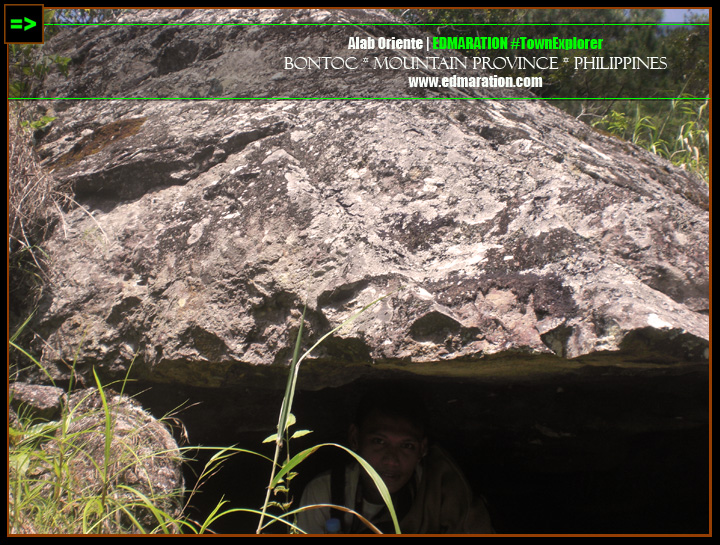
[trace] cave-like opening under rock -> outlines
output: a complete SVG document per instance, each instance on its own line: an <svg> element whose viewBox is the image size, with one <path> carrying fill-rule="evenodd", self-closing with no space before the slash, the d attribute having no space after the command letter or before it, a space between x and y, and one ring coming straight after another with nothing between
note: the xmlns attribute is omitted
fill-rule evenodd
<svg viewBox="0 0 720 545"><path fill-rule="evenodd" d="M708 533L709 491L708 373L706 365L680 364L631 370L615 366L590 366L579 372L555 373L533 378L483 379L428 377L391 373L392 378L404 377L422 392L430 413L430 437L447 449L461 466L476 493L482 493L488 501L498 533ZM220 446L233 445L272 456L272 446L261 441L274 431L282 395L281 388L216 390L156 385L139 397L157 413L165 413L187 399L192 405L179 413L192 444ZM361 379L349 384L320 390L302 389L297 392L294 410L298 429L312 429L313 433L290 442L293 454L318 443L337 442L346 444L346 427L359 397L378 380ZM222 497L228 501L224 509L261 507L271 463L249 454L238 454L204 485L192 502L198 519L203 519ZM302 463L291 485L292 496L297 501L307 481L346 455L338 449L323 448ZM212 528L221 533L254 533L258 518L255 514L235 513L221 518ZM210 454L201 450L199 460L207 459Z"/></svg>

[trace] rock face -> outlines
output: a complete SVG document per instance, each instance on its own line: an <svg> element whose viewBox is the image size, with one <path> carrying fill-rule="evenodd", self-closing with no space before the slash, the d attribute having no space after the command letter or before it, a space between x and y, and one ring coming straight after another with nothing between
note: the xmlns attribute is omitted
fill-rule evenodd
<svg viewBox="0 0 720 545"><path fill-rule="evenodd" d="M707 496L699 492L706 478L709 321L709 190L701 180L636 146L598 132L542 101L501 100L497 90L467 94L453 89L409 88L390 70L363 75L282 71L283 55L348 55L339 45L349 33L327 35L309 27L289 30L272 27L132 27L60 32L46 47L72 59L69 77L48 81L47 97L414 97L426 100L352 100L56 101L44 104L56 119L37 145L45 167L72 190L80 207L64 212L46 246L51 278L32 327L46 372L60 380L74 367L81 382L93 367L103 376L130 376L155 385L141 401L165 412L190 399L203 402L183 414L192 441L230 445L241 433L254 433L250 449L271 433L303 307L307 303L305 348L376 298L387 296L317 348L300 373L297 413L322 440L342 441L346 424L338 407L355 399L362 383L411 372L428 393L440 441L451 445L500 512L496 525L502 532L706 531ZM394 22L386 11L188 11L128 13L126 22ZM236 480L224 479L219 496L249 490L247 469ZM393 27L394 37L424 37L418 28ZM241 498L240 506L257 505L263 498Z"/></svg>
<svg viewBox="0 0 720 545"><path fill-rule="evenodd" d="M352 329L336 334L314 354L320 361L387 364L477 360L495 354L545 355L566 358L613 354L621 358L648 361L704 361L707 357L709 292L708 187L693 176L628 143L601 134L541 101L256 101L55 103L57 119L39 148L46 167L75 189L76 200L84 207L65 214L48 246L54 277L36 328L48 342L42 358L52 366L79 351L79 365L94 362L107 370L121 371L135 358L135 370L150 378L211 386L241 383L250 366L287 363L304 302L308 304L309 343L379 296L388 296L361 316ZM152 59L144 45L152 33L135 29L120 43L116 30L93 30L94 39L80 50L63 50L63 33L55 48L74 60L70 79L47 91L66 97L92 84L89 93L103 93L94 72L114 60L122 68L128 54L144 65L139 82L103 73L109 93L151 95L165 89L156 83L172 75L174 87L191 88L190 81L211 75L228 55L233 29L193 35L195 48L186 48L187 35L170 32ZM258 59L282 43L282 34L264 27L254 27ZM167 61L172 50L193 56L180 64ZM260 12L265 19L288 20L288 12ZM196 20L199 14L173 12L177 22ZM201 54L207 42L213 44L213 54ZM171 16L149 12L144 20ZM115 50L103 46L115 39Z"/></svg>

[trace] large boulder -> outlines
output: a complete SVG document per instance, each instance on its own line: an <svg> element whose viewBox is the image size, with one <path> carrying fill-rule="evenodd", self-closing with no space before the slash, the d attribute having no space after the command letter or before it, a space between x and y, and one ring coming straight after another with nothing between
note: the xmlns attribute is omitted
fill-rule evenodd
<svg viewBox="0 0 720 545"><path fill-rule="evenodd" d="M80 207L64 215L48 245L53 277L36 327L47 342L42 358L50 367L77 354L78 370L90 362L121 373L134 361L134 370L154 380L213 386L242 383L251 368L288 362L303 305L308 303L309 343L378 297L388 295L347 330L337 333L315 352L316 359L344 363L409 364L477 360L493 355L542 356L573 358L614 354L621 360L668 362L707 361L709 292L708 186L694 176L629 143L604 135L540 101L283 101L128 101L55 104L57 119L39 149L45 164L63 184L72 185ZM73 73L48 92L72 95L90 84L90 94L149 96L194 88L189 82L213 76L243 43L235 26L166 34L161 48L142 45L160 38L154 30L93 29L93 39L78 51L74 37L61 33L54 49L73 58ZM286 43L277 28L257 26L250 33L261 60ZM269 12L229 15L287 21L322 16L323 12ZM148 12L144 20L194 21L213 13ZM145 67L138 82L121 76L129 55ZM185 63L162 64L171 50L196 53ZM241 97L246 89L237 83L224 92ZM236 74L238 82L254 73L252 64ZM110 61L121 73L107 72ZM211 43L213 54L200 54Z"/></svg>
<svg viewBox="0 0 720 545"><path fill-rule="evenodd" d="M273 431L303 307L307 304L305 349L368 303L386 295L351 325L327 338L301 370L296 414L314 430L311 441L341 441L358 391L390 375L412 374L428 394L438 440L451 447L500 511L497 526L503 531L705 531L706 523L709 315L709 189L703 180L634 145L599 132L542 101L521 99L513 90L407 88L407 72L285 71L284 55L351 55L342 46L349 35L391 35L387 28L283 28L273 23L396 22L388 12L300 10L130 12L123 20L150 23L267 23L253 26L115 27L61 31L45 47L72 59L69 78L57 77L45 87L47 97L413 97L425 100L182 100L56 101L44 104L57 119L37 138L44 167L73 193L78 206L63 213L44 249L51 265L44 299L31 325L42 367L53 377L86 379L94 366L100 375L138 378L143 402L161 414L192 398L193 405L182 414L194 442L254 446ZM240 476L223 479L217 496L251 493L249 481L265 473L242 466ZM425 37L420 29L395 26L394 37ZM231 521L226 531L254 530ZM257 505L262 499L242 497L239 505ZM387 51L381 55L407 56L407 51Z"/></svg>

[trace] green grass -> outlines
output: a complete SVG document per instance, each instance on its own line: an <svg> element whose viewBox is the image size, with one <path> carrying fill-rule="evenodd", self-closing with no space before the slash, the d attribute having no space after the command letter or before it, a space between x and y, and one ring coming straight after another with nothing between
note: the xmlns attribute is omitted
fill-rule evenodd
<svg viewBox="0 0 720 545"><path fill-rule="evenodd" d="M616 136L627 140L669 160L675 165L697 174L709 184L709 101L686 100L680 98L669 102L667 112L652 115L645 113L641 104L636 104L631 108L613 110L591 124L595 127L602 129Z"/></svg>
<svg viewBox="0 0 720 545"><path fill-rule="evenodd" d="M119 382L119 395L102 383L93 369L96 388L72 392L72 381L58 421L41 421L22 406L9 428L9 492L8 525L10 534L212 534L212 525L223 517L239 511L258 515L257 533L262 533L275 523L281 523L290 533L302 533L295 523L296 514L315 506L294 507L290 498L290 486L298 465L319 449L324 447L339 448L349 453L373 478L388 508L398 534L399 525L388 490L382 479L368 463L346 447L330 443L315 445L291 457L290 444L293 439L309 434L309 430L290 431L296 421L291 411L300 366L303 360L328 337L343 328L348 327L364 312L385 297L381 297L355 313L339 326L326 334L300 356L300 350L304 325L304 312L301 320L276 433L265 440L276 444L273 459L244 448L191 447L178 449L172 440L166 441L163 448L148 449L145 423L135 429L124 420L126 413L141 409L122 394L129 377ZM222 497L205 520L195 521L188 515L194 496L208 479L238 453L259 456L268 461L269 480L265 500L260 509L230 506ZM182 485L170 490L156 485L150 477L142 478L153 466L178 467L201 448L214 451L191 491L185 491ZM10 346L39 367L52 382L51 374L29 353L16 344L19 331L10 339ZM340 506L341 510L355 514L373 531L379 531L359 514ZM132 484L128 474L139 475L138 484ZM157 438L161 428L153 428L152 437ZM75 366L73 362L70 375L74 378Z"/></svg>
<svg viewBox="0 0 720 545"><path fill-rule="evenodd" d="M149 476L157 466L174 468L180 476L180 450L172 447L168 431L164 437L166 447L149 441L158 435L158 428L151 427L152 420L126 397L112 393L97 382L98 388L77 391L66 401L58 421L42 422L24 409L10 427L9 470L9 533L56 534L99 534L172 532L176 530L183 500L182 489L165 490ZM137 486L128 486L131 474L137 482Z"/></svg>

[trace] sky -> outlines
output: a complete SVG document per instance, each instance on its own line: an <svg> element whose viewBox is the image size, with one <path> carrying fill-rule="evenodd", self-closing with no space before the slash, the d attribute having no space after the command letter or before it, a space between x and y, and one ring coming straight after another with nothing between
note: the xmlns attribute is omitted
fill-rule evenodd
<svg viewBox="0 0 720 545"><path fill-rule="evenodd" d="M663 22L668 23L672 23L677 22L679 23L684 22L684 17L686 12L692 12L699 13L703 12L708 13L709 10L705 9L664 9L664 15Z"/></svg>

